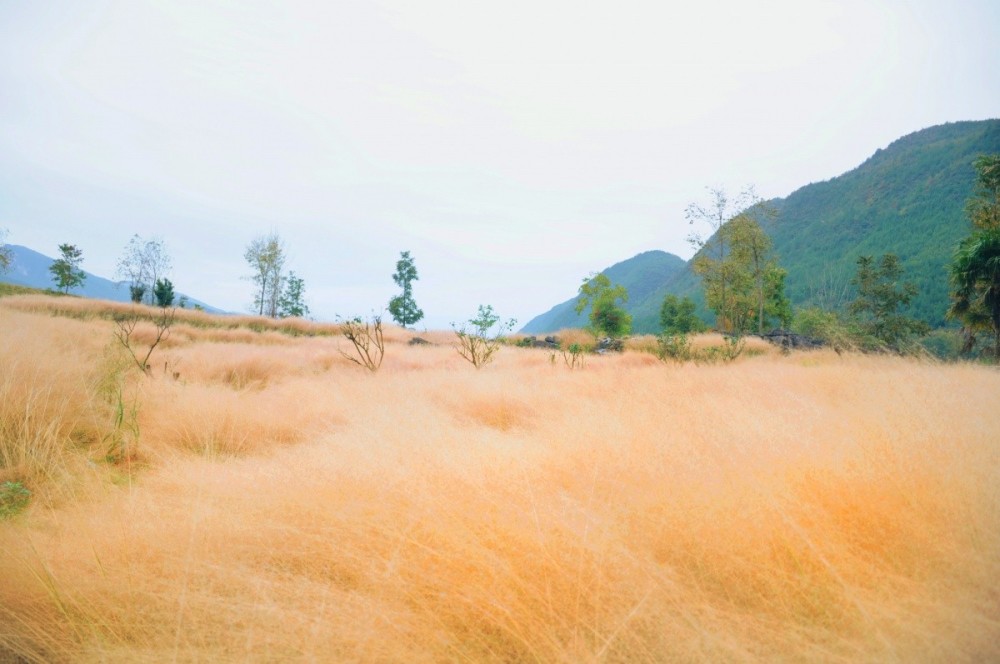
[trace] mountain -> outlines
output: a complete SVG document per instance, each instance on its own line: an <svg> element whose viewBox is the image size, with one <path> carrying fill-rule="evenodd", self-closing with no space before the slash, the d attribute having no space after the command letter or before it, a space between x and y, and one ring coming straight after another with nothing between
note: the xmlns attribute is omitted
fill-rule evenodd
<svg viewBox="0 0 1000 664"><path fill-rule="evenodd" d="M672 254L656 250L641 253L634 257L616 264L603 271L613 283L625 286L630 295L630 305L642 301L686 267L684 260ZM532 319L521 329L522 333L536 334L555 331L566 328L583 327L587 322L586 312L579 316L574 309L578 298L574 297L554 307L547 312Z"/></svg>
<svg viewBox="0 0 1000 664"><path fill-rule="evenodd" d="M946 269L956 244L970 232L964 207L973 190L974 177L973 160L981 154L1000 153L1000 119L943 124L907 135L875 153L857 168L827 181L806 185L785 198L770 201L780 214L767 228L781 265L788 271L785 289L795 307L819 305L836 308L845 306L851 295L850 281L856 270L857 256L893 252L901 258L906 280L914 282L920 290L908 313L934 326L942 326L948 303L948 279ZM713 318L704 308L701 283L688 264L640 295L633 294L626 308L632 315L635 333L658 332L659 309L665 295L691 296L699 305L699 312L707 321ZM583 326L580 318L571 327Z"/></svg>
<svg viewBox="0 0 1000 664"><path fill-rule="evenodd" d="M29 248L17 245L7 245L11 251L13 259L9 271L0 276L0 281L40 289L50 289L54 286L49 267L55 260ZM125 302L129 301L129 290L126 284L109 280L85 271L86 278L82 287L74 289L70 292L89 298ZM226 313L223 311L186 295L188 306L198 305L211 313ZM178 292L175 302L183 295Z"/></svg>

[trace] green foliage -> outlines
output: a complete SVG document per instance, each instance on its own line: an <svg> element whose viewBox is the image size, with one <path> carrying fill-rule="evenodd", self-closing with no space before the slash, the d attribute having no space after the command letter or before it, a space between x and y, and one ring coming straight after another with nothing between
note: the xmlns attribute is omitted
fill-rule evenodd
<svg viewBox="0 0 1000 664"><path fill-rule="evenodd" d="M309 314L309 309L304 300L304 291L305 289L304 280L297 276L294 271L290 271L288 276L285 282L285 286L278 303L278 317L283 318L297 317L302 318Z"/></svg>
<svg viewBox="0 0 1000 664"><path fill-rule="evenodd" d="M797 306L821 305L817 298L827 280L846 285L855 271L857 256L896 253L908 277L919 289L909 305L909 315L936 327L945 323L949 286L943 275L951 257L952 249L967 233L966 202L973 190L973 160L982 152L1000 152L1000 120L947 124L919 131L896 141L876 153L858 168L825 182L808 185L776 204L781 216L768 230L788 272L788 295Z"/></svg>
<svg viewBox="0 0 1000 664"><path fill-rule="evenodd" d="M770 238L787 274L785 285L786 298L796 307L822 306L846 313L857 256L895 253L918 292L909 305L909 315L933 326L944 326L950 286L943 276L954 248L969 231L964 207L973 190L974 172L971 162L982 153L1000 153L1000 120L950 123L922 130L899 139L876 153L855 169L834 178L801 187L786 198L769 201L780 214L773 220L758 220ZM615 282L626 286L631 297L625 309L633 318L633 333L657 333L661 328L659 315L665 295L689 296L696 304L696 314L709 321L701 280L675 257L658 252L646 252L603 271ZM565 302L529 323L523 331L535 333L586 325L587 321L573 312L573 300ZM697 216L688 220L706 227ZM726 199L730 211L738 207ZM710 204L705 210L712 217Z"/></svg>
<svg viewBox="0 0 1000 664"><path fill-rule="evenodd" d="M682 334L703 332L707 328L701 319L695 314L696 304L689 296L679 299L676 295L668 294L664 299L660 312L660 321L663 332L670 334Z"/></svg>
<svg viewBox="0 0 1000 664"><path fill-rule="evenodd" d="M172 282L168 279L164 278L162 279L157 279L155 283L153 292L156 305L162 308L172 306L174 301L175 295Z"/></svg>
<svg viewBox="0 0 1000 664"><path fill-rule="evenodd" d="M897 311L901 308L906 307L918 292L916 286L910 282L900 282L904 272L898 258L893 254L885 254L876 262L872 256L860 256L857 261L857 273L852 282L858 289L857 298L850 304L849 309L858 325L860 332L890 350L901 352L907 350L912 337L925 334L929 328L926 323L908 317Z"/></svg>
<svg viewBox="0 0 1000 664"><path fill-rule="evenodd" d="M671 360L677 362L684 362L693 359L693 352L690 342L686 333L674 333L666 332L657 337L657 345L655 353L661 361Z"/></svg>
<svg viewBox="0 0 1000 664"><path fill-rule="evenodd" d="M807 307L797 311L791 324L792 331L798 334L820 340L839 352L845 350L860 348L863 344L858 329L849 322L844 320L838 312L816 307Z"/></svg>
<svg viewBox="0 0 1000 664"><path fill-rule="evenodd" d="M776 323L786 325L791 318L790 305L784 293L786 272L779 267L773 254L771 240L762 228L760 219L771 224L777 214L773 208L760 200L745 194L738 200L750 204L721 225L718 230L703 246L692 262L693 271L702 277L707 305L716 312L716 324L719 329L739 336L754 329L759 335ZM717 191L716 196L725 196Z"/></svg>
<svg viewBox="0 0 1000 664"><path fill-rule="evenodd" d="M980 155L973 163L976 173L973 195L966 204L966 212L974 227L979 230L1000 229L1000 154Z"/></svg>
<svg viewBox="0 0 1000 664"><path fill-rule="evenodd" d="M83 260L82 251L74 245L68 244L59 244L60 258L55 260L49 268L57 288L65 294L71 289L82 285L86 278L86 273L79 267Z"/></svg>
<svg viewBox="0 0 1000 664"><path fill-rule="evenodd" d="M246 246L244 257L251 269L250 279L255 286L253 305L257 310L259 315L266 315L272 318L278 318L278 307L284 279L283 271L285 260L284 244L279 235L273 233L255 238Z"/></svg>
<svg viewBox="0 0 1000 664"><path fill-rule="evenodd" d="M679 334L663 333L657 339L657 343L654 352L661 361L671 361L679 363L693 361L697 363L714 364L720 362L731 362L737 359L745 350L745 340L743 336L732 335L726 336L723 346L711 346L700 349L694 349L687 334Z"/></svg>
<svg viewBox="0 0 1000 664"><path fill-rule="evenodd" d="M351 343L355 351L353 355L340 351L343 356L352 362L374 373L379 369L384 357L384 351L385 347L381 314L373 314L370 320L366 320L359 317L340 321L341 332Z"/></svg>
<svg viewBox="0 0 1000 664"><path fill-rule="evenodd" d="M24 509L30 501L31 493L21 482L15 481L5 481L0 486L0 519L6 519L14 516Z"/></svg>
<svg viewBox="0 0 1000 664"><path fill-rule="evenodd" d="M138 284L129 285L130 299L133 303L141 303L147 289L144 284L138 283Z"/></svg>
<svg viewBox="0 0 1000 664"><path fill-rule="evenodd" d="M629 294L629 304L623 308L633 316L633 331L637 329L638 321L634 312L634 305L644 302L649 298L655 298L655 307L644 313L644 331L651 332L659 329L659 309L664 296L662 288L666 281L684 271L687 264L677 256L657 250L641 253L627 260L617 263L602 271L612 283L621 284ZM565 328L585 328L589 323L589 311L582 311L578 314L575 309L578 297L574 296L528 322L521 331L533 334L554 332Z"/></svg>
<svg viewBox="0 0 1000 664"><path fill-rule="evenodd" d="M493 357L504 341L504 335L510 332L516 324L516 319L510 319L501 323L499 315L495 313L491 305L479 305L477 316L463 324L460 328L452 324L458 338L458 345L456 349L460 355L472 364L477 369L492 361Z"/></svg>
<svg viewBox="0 0 1000 664"><path fill-rule="evenodd" d="M396 271L392 276L395 283L403 289L401 294L392 298L389 303L388 308L393 319L404 328L413 325L423 318L423 311L418 308L412 293L412 282L419 279L418 273L413 259L408 251L403 251L396 265Z"/></svg>
<svg viewBox="0 0 1000 664"><path fill-rule="evenodd" d="M609 276L603 274L593 274L583 280L579 290L575 311L579 314L590 307L590 323L589 328L595 336L604 336L616 339L627 335L631 328L631 316L622 308L618 306L618 302L628 302L628 293L624 286L618 284L612 285Z"/></svg>
<svg viewBox="0 0 1000 664"><path fill-rule="evenodd" d="M584 364L584 355L586 351L584 347L576 342L568 346L568 348L561 350L562 357L566 366L572 369L582 368Z"/></svg>
<svg viewBox="0 0 1000 664"><path fill-rule="evenodd" d="M967 351L971 351L975 346L977 334L984 333L993 337L993 356L1000 362L1000 228L989 228L975 231L961 243L955 253L950 268L952 289L952 304L948 311L949 317L960 320L970 335Z"/></svg>
<svg viewBox="0 0 1000 664"><path fill-rule="evenodd" d="M966 207L973 227L972 233L960 243L953 256L949 267L951 288L951 304L947 316L962 322L966 335L963 351L971 353L977 342L977 335L984 334L994 337L992 353L995 361L1000 361L1000 154L979 157L974 163L977 172L975 193Z"/></svg>
<svg viewBox="0 0 1000 664"><path fill-rule="evenodd" d="M963 345L963 336L960 330L952 328L941 328L930 332L919 341L920 346L929 354L941 360L956 360L961 356Z"/></svg>
<svg viewBox="0 0 1000 664"><path fill-rule="evenodd" d="M131 301L141 303L143 299L148 294L148 304L153 305L156 301L156 285L170 269L171 261L163 240L158 238L144 239L136 233L130 240L118 262L116 273L122 278L128 281Z"/></svg>

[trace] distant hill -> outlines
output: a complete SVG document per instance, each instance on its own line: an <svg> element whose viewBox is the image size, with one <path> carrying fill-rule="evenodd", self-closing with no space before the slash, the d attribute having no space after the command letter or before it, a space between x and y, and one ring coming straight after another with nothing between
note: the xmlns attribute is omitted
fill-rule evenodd
<svg viewBox="0 0 1000 664"><path fill-rule="evenodd" d="M925 129L896 140L851 171L834 178L800 188L786 198L770 201L779 210L779 217L767 228L782 266L788 271L787 293L796 307L818 304L834 307L843 306L851 296L849 282L855 271L857 257L864 254L879 255L889 252L899 254L907 279L917 284L920 292L908 312L934 326L942 326L948 303L947 265L957 242L970 231L963 207L973 190L973 161L979 154L1000 153L1000 120L951 123ZM713 316L704 310L701 283L688 264L646 290L644 295L632 294L627 308L632 315L634 332L658 332L659 309L665 294L687 295L699 302L699 313L710 322ZM566 327L581 327L585 321L578 319Z"/></svg>
<svg viewBox="0 0 1000 664"><path fill-rule="evenodd" d="M0 274L0 281L17 285L40 289L52 289L54 285L49 268L54 259L26 247L15 245L7 245L11 250L13 259L9 270L4 274ZM129 302L129 290L126 284L109 280L85 271L87 275L82 288L72 289L70 293L89 298L125 302ZM207 304L187 295L188 306L192 307L197 304L210 313L227 313L222 310ZM177 293L176 302L183 294Z"/></svg>
<svg viewBox="0 0 1000 664"><path fill-rule="evenodd" d="M663 251L655 250L645 252L603 270L613 283L624 285L629 292L630 304L642 301L686 267L686 263L683 259ZM587 324L587 310L578 316L574 309L578 298L574 296L543 314L534 318L521 329L521 333L536 334L556 331L560 329L582 327Z"/></svg>

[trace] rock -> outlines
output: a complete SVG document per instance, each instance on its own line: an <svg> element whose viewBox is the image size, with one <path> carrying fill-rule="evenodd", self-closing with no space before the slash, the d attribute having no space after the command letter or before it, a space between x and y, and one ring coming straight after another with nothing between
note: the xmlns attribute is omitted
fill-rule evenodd
<svg viewBox="0 0 1000 664"><path fill-rule="evenodd" d="M531 348L557 349L560 347L558 341L555 337L545 337L544 341L539 340L534 336L528 336L519 340L516 345L520 347Z"/></svg>
<svg viewBox="0 0 1000 664"><path fill-rule="evenodd" d="M824 347L826 344L823 340L794 333L790 331L781 329L777 329L762 336L763 339L784 349L811 349Z"/></svg>
<svg viewBox="0 0 1000 664"><path fill-rule="evenodd" d="M595 351L598 353L613 352L623 352L624 348L624 341L621 339L606 338L598 340Z"/></svg>
<svg viewBox="0 0 1000 664"><path fill-rule="evenodd" d="M432 345L429 341L419 337L414 337L409 340L408 344L412 346L419 345Z"/></svg>

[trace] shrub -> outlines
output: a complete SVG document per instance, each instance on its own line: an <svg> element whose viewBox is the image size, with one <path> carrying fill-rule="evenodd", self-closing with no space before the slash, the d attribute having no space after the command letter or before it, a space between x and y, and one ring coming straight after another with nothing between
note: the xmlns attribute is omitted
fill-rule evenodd
<svg viewBox="0 0 1000 664"><path fill-rule="evenodd" d="M469 320L459 328L452 322L452 326L456 333L459 343L456 349L460 355L478 369L492 361L494 354L504 342L504 335L510 331L516 324L515 318L501 323L499 315L495 314L491 305L479 305L477 317ZM495 332L490 332L496 327Z"/></svg>
<svg viewBox="0 0 1000 664"><path fill-rule="evenodd" d="M373 373L379 369L384 356L384 337L381 315L372 315L370 321L358 317L341 321L341 332L352 344L356 355L351 355L340 350L342 355L352 362L367 369Z"/></svg>
<svg viewBox="0 0 1000 664"><path fill-rule="evenodd" d="M657 339L657 346L655 352L658 358L662 361L672 360L678 362L683 362L692 359L693 353L690 342L686 334L669 334L665 333Z"/></svg>
<svg viewBox="0 0 1000 664"><path fill-rule="evenodd" d="M0 519L8 518L15 515L26 507L30 500L31 492L19 482L15 481L6 481L0 485Z"/></svg>

